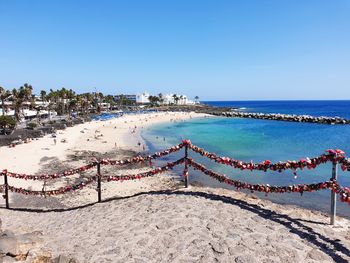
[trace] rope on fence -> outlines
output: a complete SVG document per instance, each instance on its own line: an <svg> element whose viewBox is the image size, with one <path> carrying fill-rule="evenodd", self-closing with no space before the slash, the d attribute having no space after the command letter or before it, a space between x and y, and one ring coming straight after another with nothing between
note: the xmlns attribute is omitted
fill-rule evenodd
<svg viewBox="0 0 350 263"><path fill-rule="evenodd" d="M68 185L54 190L40 191L28 190L23 188L19 188L9 185L8 184L8 189L12 192L27 195L46 196L59 195L63 194L80 189L82 189L96 180L96 179L95 175L87 180L74 185Z"/></svg>
<svg viewBox="0 0 350 263"><path fill-rule="evenodd" d="M122 160L117 160L103 159L99 162L104 165L124 165L136 163L140 163L163 157L172 153L178 152L181 149L186 145L183 143L180 144L176 145L163 151L154 153L154 154L146 156L142 156L140 155Z"/></svg>
<svg viewBox="0 0 350 263"><path fill-rule="evenodd" d="M297 169L301 170L305 168L314 169L319 165L329 162L339 162L343 171L350 171L350 159L345 158L344 152L340 150L327 150L326 153L314 158L305 158L298 161L292 161L272 163L268 159L260 163L246 162L226 157L219 156L214 153L211 153L193 144L188 139L179 144L160 152L157 152L152 155L144 156L140 155L122 160L116 160L104 159L92 162L84 166L58 173L51 174L31 175L16 173L5 170L2 173L10 177L28 180L41 180L56 179L82 173L95 167L99 163L103 165L118 165L118 166L138 163L142 163L165 156L178 151L186 146L193 151L218 163L228 165L241 170L258 170L266 172L268 170L281 172L290 168L296 174Z"/></svg>
<svg viewBox="0 0 350 263"><path fill-rule="evenodd" d="M193 169L198 170L207 175L222 183L225 183L229 185L234 186L237 190L244 189L254 192L254 191L268 193L298 193L303 194L303 192L312 192L326 189L330 189L340 195L341 202L347 202L350 206L350 190L347 188L343 188L334 180L327 181L319 183L309 184L301 184L285 186L272 186L268 184L253 184L242 182L238 180L233 180L223 175L208 169L203 165L196 162L189 158L188 163Z"/></svg>
<svg viewBox="0 0 350 263"><path fill-rule="evenodd" d="M143 156L140 155L122 160L117 160L103 159L99 161L95 161L88 164L75 169L68 170L63 172L51 174L31 175L24 174L20 173L16 173L5 170L2 171L2 174L6 174L7 176L19 179L32 180L41 180L56 179L73 175L81 173L96 167L99 163L103 165L125 165L144 162L159 158L181 150L185 146L184 142L174 146L163 151L154 153L153 155Z"/></svg>
<svg viewBox="0 0 350 263"><path fill-rule="evenodd" d="M174 162L167 163L165 166L159 167L153 170L141 173L134 175L124 175L104 176L101 178L107 181L117 181L134 180L152 176L157 174L165 172L172 169L172 168L185 162L185 158L182 158Z"/></svg>
<svg viewBox="0 0 350 263"><path fill-rule="evenodd" d="M124 165L149 161L165 156L178 151L185 147L185 157L153 170L133 175L93 176L87 180L76 185L70 185L54 190L44 191L34 191L16 187L6 184L0 187L0 191L8 190L16 193L36 195L57 195L83 188L96 180L98 176L105 181L122 181L139 179L167 171L180 164L186 162L184 173L184 177L188 180L188 172L187 165L188 165L219 181L233 186L239 189L246 189L259 192L272 193L299 192L299 193L315 191L329 188L340 195L341 201L350 203L350 190L339 186L335 180L314 184L301 184L289 186L274 186L258 184L252 184L230 179L223 175L208 169L203 165L196 162L187 156L187 148L218 163L228 165L241 170L258 170L265 171L269 170L281 172L287 169L292 169L295 173L296 169L305 169L303 168L314 169L319 165L329 162L340 163L343 171L347 170L350 171L350 159L345 158L345 153L340 150L327 150L326 153L314 158L306 158L299 161L292 161L272 163L268 160L261 163L245 162L227 157L222 157L218 156L192 144L189 140L185 140L178 144L161 152L157 152L152 155L144 156L138 156L121 160L116 160L104 159L92 162L84 166L59 173L36 175L29 175L10 172L6 170L2 170L2 175L27 180L40 180L55 179L83 172L96 166L105 165Z"/></svg>
<svg viewBox="0 0 350 263"><path fill-rule="evenodd" d="M350 162L346 160L344 156L344 152L340 150L327 150L326 153L314 158L308 158L302 159L298 161L292 161L272 163L268 159L260 163L246 162L226 157L217 156L215 153L211 153L206 151L205 150L190 143L189 148L193 151L218 163L228 165L241 170L249 170L251 171L256 170L265 171L269 170L281 172L285 170L290 169L294 170L299 169L301 170L305 168L311 169L315 169L318 165L323 164L328 162L332 162L336 161L344 164L344 170L350 169Z"/></svg>
<svg viewBox="0 0 350 263"><path fill-rule="evenodd" d="M96 180L98 176L93 176L87 180L75 185L68 185L55 190L42 191L38 191L28 190L23 188L19 188L9 185L8 184L8 189L12 192L27 195L35 195L48 196L64 194L75 190L82 189ZM152 176L161 173L168 171L172 169L176 166L181 164L185 162L185 158L182 158L176 161L167 163L167 164L161 167L158 167L150 171L132 175L108 176L102 176L102 179L106 181L119 181L134 180ZM0 186L0 192L4 191L4 186Z"/></svg>
<svg viewBox="0 0 350 263"><path fill-rule="evenodd" d="M178 165L185 163L183 174L187 188L189 185L189 179L188 166L205 174L221 182L233 186L238 190L243 189L260 192L271 193L288 193L297 192L301 194L325 189L331 189L331 225L334 225L336 213L336 193L340 196L341 202L347 202L350 206L350 189L346 187L341 187L337 182L337 167L340 163L342 171L350 171L350 159L345 158L345 153L340 150L328 150L323 154L317 157L302 159L298 161L292 161L272 163L269 159L261 163L245 162L227 157L222 157L218 156L192 144L189 140L183 140L182 143L167 149L161 152L157 152L152 155L144 156L138 156L121 160L112 160L108 159L96 160L84 166L59 173L36 175L30 175L15 173L4 170L0 173L4 178L4 184L0 186L0 192L4 193L6 208L9 208L9 198L8 191L26 195L49 196L62 194L83 188L97 180L98 203L102 201L101 192L101 181L117 181L134 180L143 178L167 171ZM332 175L331 180L319 183L309 184L301 184L285 186L271 186L268 184L252 184L231 179L223 175L208 169L203 165L188 157L188 148L193 151L218 163L228 165L241 170L258 170L266 172L268 170L281 172L290 168L296 176L296 169L305 169L303 168L314 169L319 165L329 162L333 162ZM97 165L97 174L91 177L87 180L74 185L69 185L53 190L46 191L44 186L41 191L34 191L15 187L8 184L8 177L30 180L42 180L55 179L81 173L87 170L91 169ZM178 151L185 146L185 156L178 160L146 172L130 175L123 175L101 176L101 165L115 165L119 166L137 163L143 163L147 161L151 164L152 159L156 159Z"/></svg>
<svg viewBox="0 0 350 263"><path fill-rule="evenodd" d="M97 165L97 162L93 162L84 166L74 169L68 170L63 172L51 174L31 175L24 174L20 173L16 173L5 170L2 171L3 174L5 174L10 177L18 179L31 180L41 180L56 179L73 175L78 174L84 172L93 168Z"/></svg>
<svg viewBox="0 0 350 263"><path fill-rule="evenodd" d="M334 190L334 192L336 192L340 197L340 201L343 202L347 202L350 206L350 189L346 187L342 187L339 185L338 184Z"/></svg>

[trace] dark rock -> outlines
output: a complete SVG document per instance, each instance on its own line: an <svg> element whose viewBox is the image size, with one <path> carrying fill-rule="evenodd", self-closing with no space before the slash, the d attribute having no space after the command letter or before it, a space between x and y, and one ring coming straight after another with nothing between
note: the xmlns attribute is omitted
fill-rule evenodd
<svg viewBox="0 0 350 263"><path fill-rule="evenodd" d="M223 112L215 111L198 111L200 112L207 113L212 115L219 116L238 118L250 118L255 119L274 120L278 121L301 122L327 124L331 125L340 124L338 125L350 124L350 120L338 117L318 117L307 115L298 115L271 113L254 113L235 111L227 112L221 111Z"/></svg>

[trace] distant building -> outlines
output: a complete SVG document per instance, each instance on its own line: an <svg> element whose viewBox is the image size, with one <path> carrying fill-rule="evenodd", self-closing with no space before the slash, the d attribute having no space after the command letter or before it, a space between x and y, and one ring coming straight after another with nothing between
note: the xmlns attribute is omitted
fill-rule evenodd
<svg viewBox="0 0 350 263"><path fill-rule="evenodd" d="M163 100L163 103L161 104L167 105L171 104L184 105L191 105L195 104L195 102L191 100L188 99L186 95L168 94L166 94L162 96Z"/></svg>
<svg viewBox="0 0 350 263"><path fill-rule="evenodd" d="M49 105L50 104L49 101L42 101L42 100L41 96L37 95L35 95L34 98L34 102L36 107L38 107L47 108Z"/></svg>
<svg viewBox="0 0 350 263"><path fill-rule="evenodd" d="M115 95L114 97L114 101L119 102L122 98L133 102L136 102L137 96L135 95L127 95L121 94L119 95Z"/></svg>
<svg viewBox="0 0 350 263"><path fill-rule="evenodd" d="M150 103L149 98L150 94L146 92L145 92L141 94L137 94L136 97L136 103L141 104L145 104Z"/></svg>
<svg viewBox="0 0 350 263"><path fill-rule="evenodd" d="M111 108L111 104L110 103L102 102L100 103L98 103L99 108L100 106L101 111L106 111L110 109Z"/></svg>
<svg viewBox="0 0 350 263"><path fill-rule="evenodd" d="M196 102L188 99L186 95L170 94L163 94L160 99L162 100L159 102L158 103L162 105L169 105L173 104L180 105L191 105L196 104ZM151 96L148 92L144 92L136 95L136 102L139 104L146 104L150 103L149 98Z"/></svg>
<svg viewBox="0 0 350 263"><path fill-rule="evenodd" d="M31 120L38 117L39 116L42 118L50 118L58 115L57 114L55 111L40 110L40 111L26 109L22 109L20 112L21 121L27 120ZM15 111L13 110L9 110L5 112L5 115L13 117L15 116Z"/></svg>

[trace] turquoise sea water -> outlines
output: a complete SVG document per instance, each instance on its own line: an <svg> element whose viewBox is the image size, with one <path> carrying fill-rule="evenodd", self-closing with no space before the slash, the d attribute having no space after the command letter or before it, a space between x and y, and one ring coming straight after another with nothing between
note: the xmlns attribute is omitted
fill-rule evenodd
<svg viewBox="0 0 350 263"><path fill-rule="evenodd" d="M198 146L222 156L228 156L239 160L260 162L267 159L273 161L299 160L305 157L313 157L322 154L325 150L330 148L334 149L339 148L350 154L350 126L321 125L304 123L296 123L261 120L222 118L221 117L193 119L187 121L154 125L143 132L143 136L147 141L152 150L159 150L178 143L183 139L189 139ZM331 177L331 164L320 165L316 170L299 171L296 179L291 170L282 173L274 172L260 172L240 171L227 166L219 165L194 153L190 152L191 157L202 162L212 169L224 173L229 177L252 183L267 183L277 185L285 185L305 183L315 183L327 180ZM289 108L280 109L282 104L273 105L273 102L268 102L271 106L265 108L265 112L303 113L309 114L349 117L350 102L327 102L327 107L322 107L322 103L317 102L312 109L309 103L304 111L300 105L306 102L298 102L293 106L293 102L287 102ZM325 190L318 192L299 194L270 194L266 197L264 194L254 193L261 197L269 199L276 202L294 204L328 212L330 205L330 190ZM190 179L198 181L213 186L227 187L198 172L190 170ZM339 182L344 186L350 186L350 172L342 172L339 168ZM338 202L338 214L350 217L350 206ZM250 103L241 103L238 107L253 108ZM266 102L261 102L259 111L263 111ZM332 114L326 111L328 106ZM234 101L229 103L234 107ZM332 109L331 104L336 104ZM322 111L322 114L316 113ZM174 159L179 156L173 156Z"/></svg>

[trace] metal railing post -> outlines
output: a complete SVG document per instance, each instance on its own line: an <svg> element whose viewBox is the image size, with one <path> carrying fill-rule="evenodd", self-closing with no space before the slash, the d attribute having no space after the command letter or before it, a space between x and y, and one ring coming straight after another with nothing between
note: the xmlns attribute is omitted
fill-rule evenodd
<svg viewBox="0 0 350 263"><path fill-rule="evenodd" d="M100 161L98 161L97 168L97 186L98 198L98 202L101 202L102 197L101 194L101 169L100 171L101 166Z"/></svg>
<svg viewBox="0 0 350 263"><path fill-rule="evenodd" d="M188 145L185 145L185 166L184 170L185 180L185 187L188 188L189 186L189 181L188 166Z"/></svg>
<svg viewBox="0 0 350 263"><path fill-rule="evenodd" d="M331 213L330 224L333 225L335 224L336 212L336 191L335 193L332 189L331 192ZM331 179L336 181L337 179L337 174L338 162L336 161L334 161L332 167L332 177Z"/></svg>
<svg viewBox="0 0 350 263"><path fill-rule="evenodd" d="M5 194L4 196L5 200L6 208L9 209L9 201L8 188L8 184L7 171L3 171L2 174L4 177L4 188Z"/></svg>

